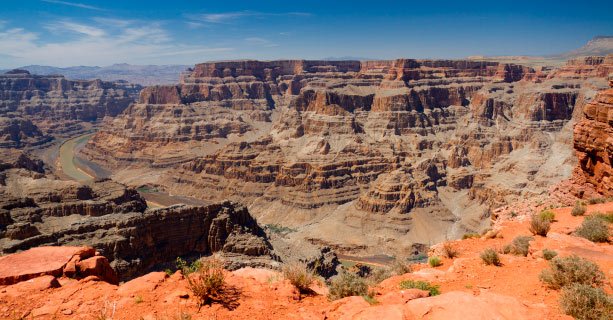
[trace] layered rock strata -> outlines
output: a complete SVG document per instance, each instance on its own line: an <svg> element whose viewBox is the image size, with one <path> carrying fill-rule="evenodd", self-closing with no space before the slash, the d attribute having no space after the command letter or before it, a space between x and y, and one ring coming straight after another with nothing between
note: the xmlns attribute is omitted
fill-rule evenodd
<svg viewBox="0 0 613 320"><path fill-rule="evenodd" d="M436 242L485 227L490 210L518 199L544 193L549 185L570 176L574 162L572 147L572 126L583 108L606 83L604 76L613 66L612 56L572 60L564 68L531 67L493 62L401 59L386 61L236 61L199 64L183 76L179 85L150 87L143 91L139 101L118 117L108 121L82 152L85 157L117 170L116 178L134 184L152 183L172 192L214 201L228 198L246 204L263 223L280 223L298 228L291 236L344 248L395 250L399 242ZM135 175L123 169L127 164L133 172L155 171L159 174Z"/></svg>
<svg viewBox="0 0 613 320"><path fill-rule="evenodd" d="M53 136L69 134L83 130L81 123L98 121L107 116L115 116L120 113L133 102L141 87L123 82L106 82L98 80L68 80L61 76L43 76L33 75L24 70L14 70L0 75L0 121L3 125L0 130L0 147L12 147L35 146L46 142Z"/></svg>
<svg viewBox="0 0 613 320"><path fill-rule="evenodd" d="M579 163L574 173L574 177L577 183L582 184L586 183L592 185L597 192L607 197L613 196L613 89L608 89L599 93L592 102L585 106L583 113L584 117L578 122L574 129L574 147L576 151ZM613 79L609 83L613 88Z"/></svg>

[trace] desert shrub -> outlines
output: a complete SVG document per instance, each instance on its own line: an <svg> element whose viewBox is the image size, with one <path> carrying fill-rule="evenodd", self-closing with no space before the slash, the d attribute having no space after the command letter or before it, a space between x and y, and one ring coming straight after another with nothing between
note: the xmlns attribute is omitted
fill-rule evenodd
<svg viewBox="0 0 613 320"><path fill-rule="evenodd" d="M553 222L555 219L555 214L553 211L549 210L544 210L539 213L539 217L542 219L548 220L549 222Z"/></svg>
<svg viewBox="0 0 613 320"><path fill-rule="evenodd" d="M401 282L400 283L400 288L403 289L411 289L413 288L422 290L427 291L429 291L430 295L431 296L435 296L440 294L440 290L438 285L433 285L429 283L424 281L405 280Z"/></svg>
<svg viewBox="0 0 613 320"><path fill-rule="evenodd" d="M549 260L550 260L557 256L557 252L553 250L547 249L543 249L542 252L544 259Z"/></svg>
<svg viewBox="0 0 613 320"><path fill-rule="evenodd" d="M585 218L581 225L577 228L576 233L579 236L594 242L607 242L609 237L609 229L607 223L602 219L597 216L590 216Z"/></svg>
<svg viewBox="0 0 613 320"><path fill-rule="evenodd" d="M442 261L441 261L440 257L436 256L433 256L428 259L428 264L432 267L437 267L441 265L442 265Z"/></svg>
<svg viewBox="0 0 613 320"><path fill-rule="evenodd" d="M363 296L368 294L368 286L365 280L354 273L350 273L346 271L342 271L340 274L333 278L330 284L329 289L329 297L331 300L335 300L350 296Z"/></svg>
<svg viewBox="0 0 613 320"><path fill-rule="evenodd" d="M480 236L480 234L476 233L467 233L463 235L462 239L479 238Z"/></svg>
<svg viewBox="0 0 613 320"><path fill-rule="evenodd" d="M600 288L595 288L589 285L579 284L573 284L563 288L560 298L560 304L564 313L580 320L604 319L611 319L611 315L613 314L613 300Z"/></svg>
<svg viewBox="0 0 613 320"><path fill-rule="evenodd" d="M585 205L578 201L577 201L571 212L571 215L574 216L580 216L584 215L587 209Z"/></svg>
<svg viewBox="0 0 613 320"><path fill-rule="evenodd" d="M608 200L605 198L594 198L596 197L588 199L588 203L591 204L597 204L604 203Z"/></svg>
<svg viewBox="0 0 613 320"><path fill-rule="evenodd" d="M316 278L314 271L306 266L304 263L296 262L292 262L287 264L283 266L282 272L285 278L301 293L306 293L311 291L309 287L310 285Z"/></svg>
<svg viewBox="0 0 613 320"><path fill-rule="evenodd" d="M378 267L372 269L367 278L367 282L374 285L379 283L384 280L389 278L393 275L392 271L388 268L382 268Z"/></svg>
<svg viewBox="0 0 613 320"><path fill-rule="evenodd" d="M610 211L606 213L596 212L593 214L591 215L601 219L608 223L613 223L613 211Z"/></svg>
<svg viewBox="0 0 613 320"><path fill-rule="evenodd" d="M530 224L529 228L530 232L534 234L535 235L546 236L550 229L551 225L551 221L548 220L543 218L538 215L533 215Z"/></svg>
<svg viewBox="0 0 613 320"><path fill-rule="evenodd" d="M200 269L201 265L201 261L200 260L196 260L191 263L191 264L179 257L176 260L176 266L178 270L181 270L182 274L186 276Z"/></svg>
<svg viewBox="0 0 613 320"><path fill-rule="evenodd" d="M500 261L498 254L494 249L490 248L488 248L481 252L480 256L486 265L491 265L498 266L501 264Z"/></svg>
<svg viewBox="0 0 613 320"><path fill-rule="evenodd" d="M501 252L504 254L510 254L512 252L513 248L514 247L510 244L508 244L504 246Z"/></svg>
<svg viewBox="0 0 613 320"><path fill-rule="evenodd" d="M452 259L459 256L459 252L451 245L452 244L448 242L443 244L443 253L446 258Z"/></svg>
<svg viewBox="0 0 613 320"><path fill-rule="evenodd" d="M510 246L510 253L517 255L526 256L527 256L529 252L529 248L530 244L529 243L533 238L529 236L519 236L515 238L514 238Z"/></svg>
<svg viewBox="0 0 613 320"><path fill-rule="evenodd" d="M563 257L555 257L550 262L550 269L544 269L540 275L540 280L553 289L558 289L574 283L597 286L601 286L604 282L605 276L604 274L595 263L574 255L573 256Z"/></svg>
<svg viewBox="0 0 613 320"><path fill-rule="evenodd" d="M199 307L212 304L214 302L221 301L225 284L225 277L223 271L223 265L218 259L207 259L198 264L198 269L193 272L186 274L184 274L188 282L188 287L199 301Z"/></svg>
<svg viewBox="0 0 613 320"><path fill-rule="evenodd" d="M389 268L391 272L397 275L400 275L413 272L412 271L412 269L411 264L407 263L407 259L401 258L396 258L392 263Z"/></svg>

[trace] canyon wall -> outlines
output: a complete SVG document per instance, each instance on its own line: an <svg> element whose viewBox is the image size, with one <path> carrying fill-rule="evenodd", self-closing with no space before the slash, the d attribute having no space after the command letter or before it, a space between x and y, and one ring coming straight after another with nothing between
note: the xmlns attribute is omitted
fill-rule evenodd
<svg viewBox="0 0 613 320"><path fill-rule="evenodd" d="M236 61L199 64L182 76L179 85L150 87L142 91L139 101L114 119L109 119L82 151L83 156L117 171L113 178L135 186L149 184L171 192L213 201L228 199L242 203L263 223L277 223L297 229L289 236L330 245L342 251L366 253L409 249L412 242L436 242L485 228L492 209L519 199L545 194L548 186L569 177L576 162L572 144L572 126L580 117L584 106L607 84L606 77L613 69L613 56L576 59L559 69L475 61L399 59L386 61Z"/></svg>
<svg viewBox="0 0 613 320"><path fill-rule="evenodd" d="M140 89L139 85L132 85L125 82L106 82L98 80L68 80L58 75L43 76L33 75L23 70L14 70L0 75L0 121L2 125L0 131L0 147L19 147L40 145L51 140L53 136L64 135L69 135L83 130L82 123L100 120L106 116L115 116L122 112L128 105L134 101Z"/></svg>

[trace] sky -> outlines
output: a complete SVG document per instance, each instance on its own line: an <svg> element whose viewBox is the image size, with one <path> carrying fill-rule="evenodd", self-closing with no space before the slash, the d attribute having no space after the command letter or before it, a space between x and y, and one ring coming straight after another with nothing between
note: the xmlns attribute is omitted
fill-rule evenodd
<svg viewBox="0 0 613 320"><path fill-rule="evenodd" d="M544 55L560 53L580 47L596 35L613 35L613 1L446 1L396 1L380 0L374 1L262 0L240 1L174 0L170 1L142 0L127 1L111 0L0 0L0 69L35 64L63 67L79 65L102 66L118 63L143 64L192 64L205 61L237 59L318 59L336 57L350 57L375 59L412 58L461 58L473 55Z"/></svg>

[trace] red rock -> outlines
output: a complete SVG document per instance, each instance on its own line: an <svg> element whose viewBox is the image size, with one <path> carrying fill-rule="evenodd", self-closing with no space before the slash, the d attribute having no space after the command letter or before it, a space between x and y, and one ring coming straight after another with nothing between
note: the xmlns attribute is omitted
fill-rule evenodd
<svg viewBox="0 0 613 320"><path fill-rule="evenodd" d="M398 292L390 292L376 298L376 300L383 304L404 304L411 300L428 297L430 292L426 291L417 289L405 289L407 290L402 290Z"/></svg>
<svg viewBox="0 0 613 320"><path fill-rule="evenodd" d="M103 280L113 284L118 284L118 279L117 275L110 265L106 257L100 256L95 256L90 258L77 262L76 266L77 270L79 276L84 277L92 275L97 276Z"/></svg>
<svg viewBox="0 0 613 320"><path fill-rule="evenodd" d="M123 284L121 286L118 290L118 294L125 296L134 294L138 292L147 291L152 291L165 281L168 276L165 272L153 272L144 276L134 279Z"/></svg>
<svg viewBox="0 0 613 320"><path fill-rule="evenodd" d="M456 319L460 320L475 319L506 319L510 320L533 319L540 319L543 317L538 313L531 313L530 309L513 297L505 296L492 293L483 293L477 297L465 292L449 292L438 296L413 300L408 302L405 307L406 315L409 319L450 320Z"/></svg>
<svg viewBox="0 0 613 320"><path fill-rule="evenodd" d="M66 265L73 257L78 256L85 258L93 256L95 252L94 248L86 247L37 247L18 253L0 257L0 285L7 285L16 283L44 275L61 276Z"/></svg>

